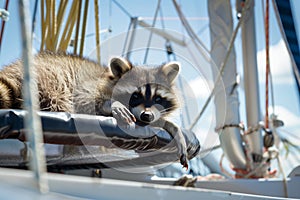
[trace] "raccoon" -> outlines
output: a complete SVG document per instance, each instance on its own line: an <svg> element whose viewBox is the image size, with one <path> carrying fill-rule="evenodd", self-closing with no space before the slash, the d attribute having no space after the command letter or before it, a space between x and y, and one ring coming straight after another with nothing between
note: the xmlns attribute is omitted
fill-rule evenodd
<svg viewBox="0 0 300 200"><path fill-rule="evenodd" d="M149 125L165 129L175 140L177 145L180 162L184 167L188 168L187 159L187 149L184 137L179 127L165 118L179 107L178 97L175 92L174 82L180 70L180 65L176 62L172 62L156 67L135 66L126 59L119 57L115 57L110 60L109 67L101 66L90 60L72 55L60 54L45 52L36 55L33 60L33 63L36 76L36 83L39 94L39 102L40 110L45 111L63 112L89 114L93 115L112 116L117 120L118 124L135 124L144 126ZM23 72L22 61L20 60L5 67L0 73L0 108L5 108L22 109L22 92Z"/></svg>

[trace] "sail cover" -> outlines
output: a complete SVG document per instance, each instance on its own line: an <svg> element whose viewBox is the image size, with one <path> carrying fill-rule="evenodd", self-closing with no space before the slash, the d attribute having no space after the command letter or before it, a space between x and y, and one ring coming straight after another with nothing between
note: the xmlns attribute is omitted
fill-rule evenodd
<svg viewBox="0 0 300 200"><path fill-rule="evenodd" d="M138 127L129 130L118 126L115 119L111 117L97 116L77 114L73 114L62 112L41 112L37 112L41 118L43 129L44 143L45 143L47 163L48 168L63 169L70 169L118 167L145 167L174 162L178 160L176 144L171 136L164 130L148 126L144 127ZM0 166L5 167L28 167L28 152L23 123L27 113L23 110L0 110ZM188 150L188 160L196 156L200 149L200 144L193 132L182 130L185 137Z"/></svg>
<svg viewBox="0 0 300 200"><path fill-rule="evenodd" d="M236 57L234 47L231 51L229 58L222 74L222 80L217 83L217 88L214 99L216 112L216 128L220 134L220 140L222 148L226 156L235 168L245 169L246 165L246 161L244 153L239 128L236 126L240 123L239 114L239 105L238 94L236 86ZM221 1L219 0L210 0L208 3L208 8L210 23L209 23L211 39L211 55L214 63L212 63L212 70L215 81L216 81L223 61L227 52L227 48L233 31L233 25L230 1L226 0Z"/></svg>

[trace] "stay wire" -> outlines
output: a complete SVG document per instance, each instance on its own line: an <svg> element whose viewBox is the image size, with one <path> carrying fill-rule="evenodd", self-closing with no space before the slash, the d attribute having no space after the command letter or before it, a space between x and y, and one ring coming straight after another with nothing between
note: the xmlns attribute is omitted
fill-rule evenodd
<svg viewBox="0 0 300 200"><path fill-rule="evenodd" d="M111 1L115 3L115 5L117 5L128 17L132 18L132 16L120 3L115 0L113 0Z"/></svg>
<svg viewBox="0 0 300 200"><path fill-rule="evenodd" d="M1 49L3 37L5 27L6 21L4 20L2 20L1 30L0 35L0 51L1 53ZM9 0L6 0L5 4L5 8L3 8L7 11L8 10Z"/></svg>
<svg viewBox="0 0 300 200"><path fill-rule="evenodd" d="M147 46L146 49L146 50L144 58L144 62L142 63L146 64L149 52L149 50L153 34L153 32L151 29L150 33ZM152 30L155 26L156 22L158 13L160 9L161 0L158 0L158 1L154 17L151 28Z"/></svg>
<svg viewBox="0 0 300 200"><path fill-rule="evenodd" d="M37 12L38 0L36 0L34 6L33 16L32 21L32 33L33 35L35 30L36 20Z"/></svg>

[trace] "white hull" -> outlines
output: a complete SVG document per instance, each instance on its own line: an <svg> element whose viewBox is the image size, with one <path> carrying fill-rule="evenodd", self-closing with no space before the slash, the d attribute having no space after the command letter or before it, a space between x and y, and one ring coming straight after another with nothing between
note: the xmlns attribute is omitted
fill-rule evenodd
<svg viewBox="0 0 300 200"><path fill-rule="evenodd" d="M181 199L207 199L205 200L226 199L230 200L237 199L249 200L264 199L286 199L279 197L284 195L283 190L283 183L279 180L235 180L213 181L198 182L196 186L200 188L187 188L178 186L164 185L162 183L168 183L168 181L154 181L156 184L139 182L117 180L102 178L103 179L68 175L54 174L48 174L49 193L45 194L41 194L36 190L32 172L23 170L5 169L0 169L0 187L1 185L0 199L31 199L35 198L42 199L114 199L145 199L168 199L172 200ZM299 196L299 191L300 177L295 177L288 181L288 195L291 197ZM255 193L255 191L259 193L264 193L267 195L247 194L242 192ZM240 191L241 192L224 191L220 191L223 189ZM162 184L157 184L158 182Z"/></svg>

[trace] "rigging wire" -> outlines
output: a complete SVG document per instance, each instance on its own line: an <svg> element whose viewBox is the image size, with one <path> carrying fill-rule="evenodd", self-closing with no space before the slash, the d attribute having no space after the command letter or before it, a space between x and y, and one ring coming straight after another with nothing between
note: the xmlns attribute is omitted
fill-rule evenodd
<svg viewBox="0 0 300 200"><path fill-rule="evenodd" d="M189 128L189 130L192 130L195 126L203 114L211 100L217 88L217 84L220 80L230 55L232 49L234 44L235 39L237 35L238 31L240 27L244 21L245 15L245 11L249 9L249 0L246 0L246 1L241 13L241 16L236 27L235 28L234 32L233 32L229 42L229 44L227 48L227 52L223 62L221 64L220 69L215 82L214 81L214 86L211 92L202 109Z"/></svg>
<svg viewBox="0 0 300 200"><path fill-rule="evenodd" d="M173 56L173 60L175 61L177 60L176 55L174 52L173 48L169 39L166 39L166 41L165 45L168 61L169 63L171 60L171 56ZM160 11L161 23L163 31L165 32L165 27L163 15L162 8L160 8L159 11ZM185 104L184 108L186 112L187 119L188 123L190 120L190 116L189 111L187 106ZM183 82L181 77L179 77L179 86L182 90L183 88ZM183 127L186 127L185 122L182 116L181 119ZM187 102L186 97L185 95L184 98L184 102Z"/></svg>
<svg viewBox="0 0 300 200"><path fill-rule="evenodd" d="M109 1L109 12L108 23L108 27L109 33L112 32L112 26L111 28L112 20L112 1Z"/></svg>
<svg viewBox="0 0 300 200"><path fill-rule="evenodd" d="M201 54L202 54L204 59L208 62L211 62L210 55L209 57L209 52L207 48L205 46L199 39L195 33L193 31L186 20L186 19L182 13L181 12L180 8L178 4L175 4L175 7L176 9L182 24L183 24L183 26L186 30L188 34L191 38L191 40L192 42L200 53ZM196 38L193 36L196 35ZM174 1L175 3L177 2L175 1ZM186 37L182 38L185 39L185 38Z"/></svg>
<svg viewBox="0 0 300 200"><path fill-rule="evenodd" d="M163 11L161 7L159 10L160 14L161 22L162 29L165 30L165 21L163 15Z"/></svg>
<svg viewBox="0 0 300 200"><path fill-rule="evenodd" d="M129 35L131 28L133 25L132 17L131 19L130 24L129 24L127 32L124 43L123 48L122 55L124 56L126 51L126 47L129 39Z"/></svg>
<svg viewBox="0 0 300 200"><path fill-rule="evenodd" d="M37 9L38 4L38 0L36 0L34 6L33 16L32 21L32 31L31 29L32 33L32 37L33 36L35 29L36 23Z"/></svg>
<svg viewBox="0 0 300 200"><path fill-rule="evenodd" d="M182 12L181 9L176 0L173 0L173 3L178 14L181 21L181 22L189 35L194 43L195 40L205 51L205 53L204 52L200 50L200 51L202 54L207 56L206 53L210 52L209 51L205 46L202 41L198 38L197 34L193 31L192 27L191 27L186 19L186 18ZM206 59L209 60L211 59Z"/></svg>
<svg viewBox="0 0 300 200"><path fill-rule="evenodd" d="M112 2L113 2L126 14L129 18L133 18L133 16L131 16L129 12L119 3L115 0L112 0Z"/></svg>
<svg viewBox="0 0 300 200"><path fill-rule="evenodd" d="M265 32L266 52L265 50L266 56L266 74L265 79L266 77L265 88L265 124L265 128L269 128L269 91L269 77L270 65L269 48L269 0L266 0L266 6L265 23Z"/></svg>
<svg viewBox="0 0 300 200"><path fill-rule="evenodd" d="M6 22L5 20L2 20L1 30L0 35L0 52L1 50L2 42L4 31L5 26ZM8 10L9 0L6 0L4 9L7 11Z"/></svg>
<svg viewBox="0 0 300 200"><path fill-rule="evenodd" d="M150 46L153 34L153 31L150 31L150 35L148 40L148 44L147 45L145 54L144 58L144 62L142 63L146 64L148 56ZM151 28L152 30L155 26L155 25L157 18L158 13L160 9L161 0L158 0L157 6L154 17Z"/></svg>

